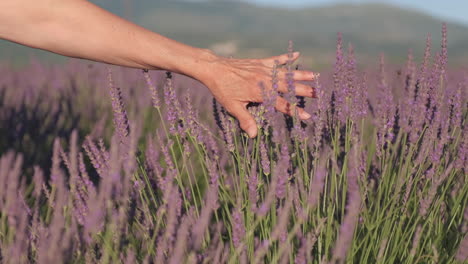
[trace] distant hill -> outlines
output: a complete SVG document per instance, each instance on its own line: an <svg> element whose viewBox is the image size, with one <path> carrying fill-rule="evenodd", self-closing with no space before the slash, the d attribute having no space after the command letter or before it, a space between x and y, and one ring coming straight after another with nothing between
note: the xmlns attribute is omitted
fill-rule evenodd
<svg viewBox="0 0 468 264"><path fill-rule="evenodd" d="M413 49L417 57L421 57L427 32L432 35L434 48L438 49L440 41L441 21L425 14L382 4L344 4L322 7L298 9L288 9L261 7L242 2L222 1L139 0L122 0L118 1L94 0L97 4L117 14L131 19L135 22L157 32L188 44L215 49L220 53L242 57L249 56L259 57L284 52L290 39L294 41L296 49L301 51L308 63L316 66L332 64L337 32L342 32L345 41L353 44L361 61L377 60L378 53L383 52L395 62L404 60L408 49ZM468 63L468 27L457 24L449 23L449 55L452 63ZM31 51L10 44L0 43L0 59L24 60Z"/></svg>

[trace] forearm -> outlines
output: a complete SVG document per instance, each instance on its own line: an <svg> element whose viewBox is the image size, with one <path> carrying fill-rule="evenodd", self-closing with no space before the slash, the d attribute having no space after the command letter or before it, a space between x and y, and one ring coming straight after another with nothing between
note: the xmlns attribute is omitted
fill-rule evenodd
<svg viewBox="0 0 468 264"><path fill-rule="evenodd" d="M11 2L6 4L8 12L15 15L2 15L0 30L0 37L29 46L68 56L87 59L136 68L149 69L162 69L180 73L199 79L208 73L208 66L215 60L215 56L209 51L188 46L152 32L112 14L84 0L44 0L40 1L16 0L1 0Z"/></svg>

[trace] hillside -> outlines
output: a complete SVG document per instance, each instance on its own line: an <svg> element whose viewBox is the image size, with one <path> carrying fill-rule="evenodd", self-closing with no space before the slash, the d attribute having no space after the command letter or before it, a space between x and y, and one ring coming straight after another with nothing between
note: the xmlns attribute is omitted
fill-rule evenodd
<svg viewBox="0 0 468 264"><path fill-rule="evenodd" d="M248 56L264 56L285 51L289 38L295 42L295 47L307 57L309 63L317 65L329 64L333 57L337 32L342 32L346 42L352 42L362 62L375 58L378 53L383 52L395 61L404 60L407 49L412 48L419 58L423 50L426 34L431 32L434 46L439 46L441 21L424 14L381 4L341 5L299 9L287 9L260 7L241 2L212 1L141 0L132 2L131 8L124 4L126 0L117 1L95 0L97 4L122 16L128 17L137 23L150 29L175 39L195 46L213 48L222 53L241 57ZM468 60L468 27L449 23L449 54L452 62L461 63ZM0 42L0 59L23 60L30 51Z"/></svg>

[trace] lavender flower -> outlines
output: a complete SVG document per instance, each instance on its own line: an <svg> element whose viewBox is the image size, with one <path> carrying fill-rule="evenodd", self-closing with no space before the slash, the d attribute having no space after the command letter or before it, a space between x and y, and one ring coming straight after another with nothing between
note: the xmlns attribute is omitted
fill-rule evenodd
<svg viewBox="0 0 468 264"><path fill-rule="evenodd" d="M414 234L413 239L412 247L410 252L410 256L414 257L416 254L417 248L418 248L421 237L422 227L419 225L418 225Z"/></svg>
<svg viewBox="0 0 468 264"><path fill-rule="evenodd" d="M162 190L164 190L165 186L165 182L162 176L163 172L163 168L161 166L159 162L160 154L160 152L155 150L154 142L152 138L148 136L147 142L146 157L146 163L148 168L152 173L153 176L157 183L158 187Z"/></svg>
<svg viewBox="0 0 468 264"><path fill-rule="evenodd" d="M236 208L232 214L232 227L233 241L234 247L238 248L239 247L241 246L241 242L245 234L245 229L244 224L243 215L239 208Z"/></svg>
<svg viewBox="0 0 468 264"><path fill-rule="evenodd" d="M250 176L249 174L247 185L248 183L248 191L249 201L251 205L251 209L254 213L257 209L257 202L258 198L257 190L258 186L257 169L257 165L253 164L251 169Z"/></svg>
<svg viewBox="0 0 468 264"><path fill-rule="evenodd" d="M211 218L212 212L216 205L218 193L217 187L211 185L206 194L205 201L205 205L202 210L193 230L194 244L194 248L200 248L207 227Z"/></svg>
<svg viewBox="0 0 468 264"><path fill-rule="evenodd" d="M34 190L33 192L35 197L39 197L41 193L41 188L44 183L44 176L43 172L38 166L34 166L33 183L34 181Z"/></svg>
<svg viewBox="0 0 468 264"><path fill-rule="evenodd" d="M445 75L447 62L448 60L448 51L447 46L448 48L447 41L447 24L444 22L442 25L442 32L441 51L441 59L440 61L441 75Z"/></svg>
<svg viewBox="0 0 468 264"><path fill-rule="evenodd" d="M169 261L170 264L177 264L182 263L184 258L185 252L187 245L187 241L189 237L190 220L188 216L187 216L182 219L180 227L177 233L177 236L174 251Z"/></svg>
<svg viewBox="0 0 468 264"><path fill-rule="evenodd" d="M393 98L390 90L387 84L385 73L385 68L384 57L382 53L380 60L380 79L378 88L379 90L379 94L376 112L377 116L376 124L378 129L377 136L377 155L382 157L382 150L384 149L386 142L392 142L394 135L392 130L394 125L394 117L395 115L393 107Z"/></svg>
<svg viewBox="0 0 468 264"><path fill-rule="evenodd" d="M91 138L87 137L83 146L84 149L93 166L101 177L104 177L105 174L108 166L101 152L96 145L91 139Z"/></svg>
<svg viewBox="0 0 468 264"><path fill-rule="evenodd" d="M156 262L159 263L163 263L165 258L166 251L170 250L175 239L174 235L176 230L177 222L178 224L177 213L177 206L173 206L178 203L177 199L180 199L178 191L172 191L170 194L170 198L171 200L167 202L166 209L168 213L166 217L167 226L163 235L159 239L157 247L157 251ZM175 187L172 187L171 190Z"/></svg>
<svg viewBox="0 0 468 264"><path fill-rule="evenodd" d="M354 232L358 219L361 201L360 193L359 192L357 164L351 161L348 174L348 188L349 202L346 208L346 214L340 228L337 241L336 241L332 256L333 256L333 261L345 261L348 250L352 240L354 236ZM356 150L355 148L351 153L355 152Z"/></svg>
<svg viewBox="0 0 468 264"><path fill-rule="evenodd" d="M321 145L322 141L323 132L325 128L328 101L325 95L325 91L323 90L320 82L318 76L316 76L315 83L315 87L318 98L317 106L318 105L317 109L314 113L314 119L315 121L313 137L311 141L311 147L313 147L314 151L318 151Z"/></svg>
<svg viewBox="0 0 468 264"><path fill-rule="evenodd" d="M166 118L169 124L169 131L171 134L175 134L179 132L179 128L180 124L179 121L178 116L181 112L180 108L181 109L179 101L177 99L175 91L173 85L173 80L172 73L166 71L166 81L164 87L164 98L167 103Z"/></svg>
<svg viewBox="0 0 468 264"><path fill-rule="evenodd" d="M272 69L271 78L271 80L272 84L271 89L267 89L262 82L259 85L262 91L262 95L264 103L265 109L265 117L267 121L271 124L272 121L273 123L274 117L275 109L279 86L278 73L279 62L275 60L275 63Z"/></svg>
<svg viewBox="0 0 468 264"><path fill-rule="evenodd" d="M306 245L307 241L306 238L302 237L301 241L301 245L298 251L295 259L294 264L305 264L307 263L306 254L307 254L306 249L307 251Z"/></svg>
<svg viewBox="0 0 468 264"><path fill-rule="evenodd" d="M289 165L289 157L288 148L286 144L281 145L281 155L280 160L276 166L275 169L274 174L275 172L277 180L276 189L276 197L280 199L285 198L289 177L288 169Z"/></svg>
<svg viewBox="0 0 468 264"><path fill-rule="evenodd" d="M224 138L227 147L230 152L234 152L235 149L233 140L232 129L233 126L230 120L229 121L229 117L224 109L225 108L222 108L220 117L222 126L224 128L223 130Z"/></svg>
<svg viewBox="0 0 468 264"><path fill-rule="evenodd" d="M144 71L143 74L147 85L149 90L150 90L152 102L154 108L159 109L161 108L161 104L156 86L154 85L148 72L149 71Z"/></svg>
<svg viewBox="0 0 468 264"><path fill-rule="evenodd" d="M344 99L343 93L344 74L345 66L345 62L344 58L343 53L342 33L341 32L337 34L336 60L335 61L333 77L334 87L334 92L333 90L334 98L335 102L333 102L331 110L334 118L338 118L339 120L343 120L343 114L342 107Z"/></svg>
<svg viewBox="0 0 468 264"><path fill-rule="evenodd" d="M459 261L463 262L467 260L468 260L468 235L465 235L465 236L459 246L458 251L457 249L456 259Z"/></svg>
<svg viewBox="0 0 468 264"><path fill-rule="evenodd" d="M93 184L90 179L85 167L83 158L83 154L80 152L78 155L78 159L80 175L83 182L85 186L86 191L89 193L95 194L95 188Z"/></svg>
<svg viewBox="0 0 468 264"><path fill-rule="evenodd" d="M280 242L285 242L285 238L284 235L287 231L287 226L293 203L293 198L291 197L293 196L288 193L287 198L286 196L285 204L280 208L279 217L277 224L274 228L272 234L271 233L271 238L273 241L279 239L282 241Z"/></svg>
<svg viewBox="0 0 468 264"><path fill-rule="evenodd" d="M123 100L120 88L115 86L113 81L111 69L109 67L108 72L108 80L110 92L112 103L112 107L114 115L114 124L121 141L125 145L129 134L129 128L128 119Z"/></svg>
<svg viewBox="0 0 468 264"><path fill-rule="evenodd" d="M167 144L164 143L158 135L158 141L161 147L165 162L167 166L167 170L166 177L164 181L164 184L161 185L161 188L165 189L167 185L172 183L178 173L175 166L171 156L169 152L169 148L171 148L173 144L172 140L168 139L168 140Z"/></svg>
<svg viewBox="0 0 468 264"><path fill-rule="evenodd" d="M358 102L359 96L357 93L357 82L356 78L357 76L356 61L354 53L354 48L350 43L348 50L348 57L345 66L345 76L346 83L343 88L342 92L344 100L343 113L344 116L349 116L353 118L356 114L352 111L355 107L354 105Z"/></svg>
<svg viewBox="0 0 468 264"><path fill-rule="evenodd" d="M452 132L456 127L458 127L462 125L462 112L463 114L462 104L461 99L462 101L462 93L461 93L463 85L460 83L457 88L456 90L451 96L449 100L449 116L448 118L449 122L448 126Z"/></svg>
<svg viewBox="0 0 468 264"><path fill-rule="evenodd" d="M427 36L423 62L421 65L417 78L415 94L415 101L416 107L414 107L411 113L413 117L413 128L417 130L411 133L410 142L415 143L421 133L424 122L426 109L426 105L428 98L428 69L430 61L431 55L431 36L429 33Z"/></svg>
<svg viewBox="0 0 468 264"><path fill-rule="evenodd" d="M293 105L295 105L297 102L295 95L296 95L295 88L294 80L293 63L293 55L294 57L293 51L294 53L293 46L293 42L290 40L288 44L288 60L286 64L287 69L286 78L287 88L287 92L285 98L287 101Z"/></svg>
<svg viewBox="0 0 468 264"><path fill-rule="evenodd" d="M314 176L311 180L310 185L309 183L310 188L308 196L308 203L309 209L313 209L318 203L319 201L320 195L323 189L325 180L327 176L326 163L326 158L322 158L319 164ZM322 156L325 157L329 154L323 152Z"/></svg>
<svg viewBox="0 0 468 264"><path fill-rule="evenodd" d="M422 201L421 202L420 210L419 212L422 217L424 217L427 215L429 208L432 203L433 200L436 195L437 190L439 187L445 180L449 175L452 170L453 164L450 164L444 173L441 175L436 179L434 179L434 175L435 173L434 168L431 168L428 172L428 178L432 180L432 184L428 192L427 196L423 197Z"/></svg>
<svg viewBox="0 0 468 264"><path fill-rule="evenodd" d="M260 144L260 150L261 162L262 170L265 175L269 175L270 173L270 160L265 144L265 136L263 141L262 139L259 144Z"/></svg>

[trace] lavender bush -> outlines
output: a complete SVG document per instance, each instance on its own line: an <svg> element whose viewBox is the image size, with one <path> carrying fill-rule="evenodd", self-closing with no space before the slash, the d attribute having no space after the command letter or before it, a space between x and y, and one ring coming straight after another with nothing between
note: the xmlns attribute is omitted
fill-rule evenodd
<svg viewBox="0 0 468 264"><path fill-rule="evenodd" d="M329 73L324 73L313 83L319 98L309 102L294 96L292 84L287 96L292 104L303 105L314 117L303 122L274 111L273 104L277 95L276 67L272 73L272 88L261 84L265 103L249 107L258 122L259 135L253 140L242 133L236 121L197 82L182 76L74 63L62 68L46 67L34 62L28 69L17 71L6 66L0 67L0 118L1 122L0 163L0 263L455 263L462 263L468 259L467 114L468 73L461 70L447 68L446 30L443 26L441 51L433 55L430 36L422 63L417 63L410 52L405 66L399 68L386 65L384 56L366 71L358 69L352 45L346 51L339 35L334 69Z"/></svg>

